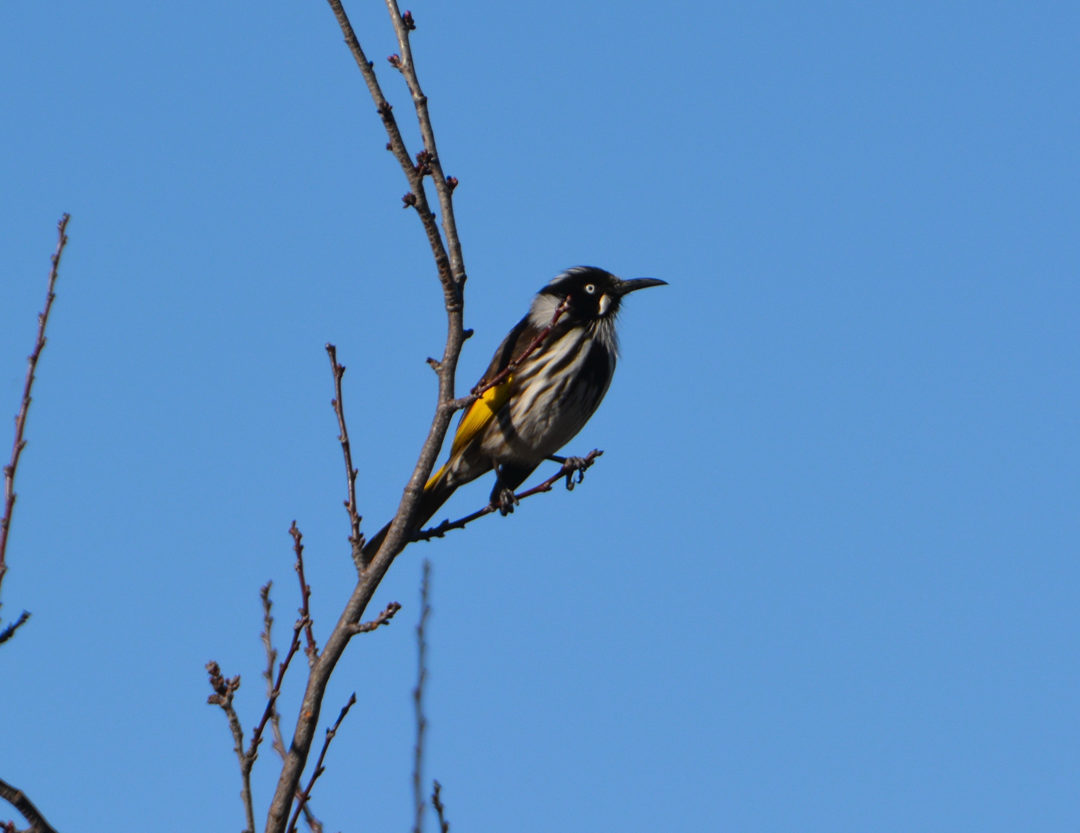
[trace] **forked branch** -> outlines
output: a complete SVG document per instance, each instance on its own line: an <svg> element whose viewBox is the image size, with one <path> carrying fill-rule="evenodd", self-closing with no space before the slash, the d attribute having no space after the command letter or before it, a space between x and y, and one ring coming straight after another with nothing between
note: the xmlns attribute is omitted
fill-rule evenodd
<svg viewBox="0 0 1080 833"><path fill-rule="evenodd" d="M294 624L289 648L275 675L274 668L277 652L272 643L271 630L273 621L270 581L260 589L260 597L263 609L264 628L262 638L267 657L267 668L264 674L267 684L267 700L260 721L254 729L246 750L244 744L243 730L233 703L235 692L239 689L241 681L239 675L228 679L223 675L217 662L212 661L206 665L213 694L208 697L208 703L219 705L225 712L233 739L242 779L242 802L244 806L247 833L254 833L254 810L251 786L251 775L266 726L270 723L275 736L274 745L284 757L284 746L281 738L276 707L286 673L293 658L299 651L302 632L307 635L309 663L314 663L318 656L313 634L308 602L311 592L304 575L302 536L294 521L290 529L296 555L296 569L300 583L301 605L298 617Z"/></svg>
<svg viewBox="0 0 1080 833"><path fill-rule="evenodd" d="M356 702L356 695L354 691L340 713L333 726L327 729L323 745L308 783L304 790L298 795L296 807L290 821L288 833L296 833L296 825L300 814L306 807L315 782L324 772L324 762L330 744L344 719L351 708Z"/></svg>
<svg viewBox="0 0 1080 833"><path fill-rule="evenodd" d="M328 680L351 638L361 631L363 613L396 554L408 543L409 531L426 481L445 438L454 411L446 406L453 401L457 364L464 338L462 292L466 277L453 211L452 193L456 180L445 177L435 141L426 99L420 88L408 38L416 23L411 14L406 21L393 0L386 2L404 60L400 69L412 94L426 154L414 164L374 71L374 64L367 59L340 0L328 0L387 132L389 148L397 160L410 186L408 204L416 210L431 248L443 294L447 320L447 334L442 358L437 363L438 399L427 436L387 534L377 552L361 570L357 582L338 621L311 668L306 689L267 818L266 833L286 833L303 771L309 757ZM438 197L445 242L428 201L423 179L431 175Z"/></svg>

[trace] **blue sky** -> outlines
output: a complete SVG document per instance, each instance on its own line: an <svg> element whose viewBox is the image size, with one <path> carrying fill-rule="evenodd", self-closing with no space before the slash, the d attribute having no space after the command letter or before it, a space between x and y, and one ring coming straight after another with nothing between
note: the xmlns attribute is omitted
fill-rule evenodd
<svg viewBox="0 0 1080 833"><path fill-rule="evenodd" d="M536 289L564 267L583 262L671 283L629 299L621 320L623 358L606 402L569 451L606 450L579 490L554 493L400 557L374 602L405 605L392 626L355 642L336 672L323 715L328 723L354 689L360 700L338 735L312 805L330 830L402 829L409 824L415 624L421 558L433 558L428 776L440 779L454 830L1006 831L1075 829L1080 821L1080 676L1077 671L1080 243L1077 6L1066 4L551 3L415 5L415 52L455 199L469 277L461 387L471 386ZM3 770L62 830L241 829L240 781L223 715L205 704L207 659L244 678L237 703L248 732L262 710L259 585L273 578L280 642L297 605L288 524L304 530L320 644L352 586L326 341L338 344L367 531L392 513L430 419L435 381L423 359L442 350L442 301L418 221L398 206L407 188L329 9L322 3L44 4L14 0L1 6L0 408L14 415L61 212L73 214L57 302L32 407L2 603L5 620L28 608L34 619L0 652ZM404 125L412 108L385 56L397 50L380 2L348 9ZM255 778L260 823L276 769L266 748ZM448 512L479 508L490 483L456 494ZM296 667L282 710L294 711L301 687Z"/></svg>

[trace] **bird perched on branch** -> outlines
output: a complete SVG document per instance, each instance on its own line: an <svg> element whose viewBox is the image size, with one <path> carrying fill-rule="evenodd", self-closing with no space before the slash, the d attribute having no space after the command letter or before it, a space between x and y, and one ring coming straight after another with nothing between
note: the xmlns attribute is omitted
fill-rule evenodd
<svg viewBox="0 0 1080 833"><path fill-rule="evenodd" d="M505 514L512 510L514 490L545 460L551 457L580 431L598 407L613 378L617 356L616 316L624 296L639 289L667 284L656 278L621 279L597 267L577 266L557 276L534 297L528 314L514 327L499 346L481 382L472 391L479 396L463 413L453 440L449 460L427 481L413 525L416 530L428 521L457 488L495 469L496 481L489 500ZM386 527L364 547L370 561L385 535Z"/></svg>

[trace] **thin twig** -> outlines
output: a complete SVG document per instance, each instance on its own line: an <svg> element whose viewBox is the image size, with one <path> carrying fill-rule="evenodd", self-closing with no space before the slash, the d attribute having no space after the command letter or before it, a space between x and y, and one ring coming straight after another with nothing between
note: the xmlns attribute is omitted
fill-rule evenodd
<svg viewBox="0 0 1080 833"><path fill-rule="evenodd" d="M272 641L272 603L269 593L273 583L269 582L259 591L264 610L264 629L262 635L267 661L263 676L266 682L267 699L276 698L274 691L274 672L277 654ZM275 705L269 720L273 737L273 748L284 761L286 752L280 726L280 714ZM309 803L304 805L303 812L306 824L313 833L322 833L323 825L312 812Z"/></svg>
<svg viewBox="0 0 1080 833"><path fill-rule="evenodd" d="M414 797L414 822L413 833L422 833L425 807L422 784L423 780L423 766L424 744L427 722L423 708L423 694L427 675L426 656L427 647L425 628L431 610L429 602L429 588L431 568L430 560L424 559L420 590L421 600L421 608L419 620L416 630L418 650L417 661L417 681L413 692L414 710L416 726L416 740L414 750L414 764L412 777Z"/></svg>
<svg viewBox="0 0 1080 833"><path fill-rule="evenodd" d="M277 658L277 651L272 642L272 625L274 620L272 614L272 601L270 597L272 582L268 581L260 590L260 597L263 605L264 615L264 629L261 635L266 655L267 663L263 675L266 684L267 696L268 700L274 697L274 671ZM270 716L270 723L273 735L273 747L283 758L285 754L284 743L280 728L280 715L275 706Z"/></svg>
<svg viewBox="0 0 1080 833"><path fill-rule="evenodd" d="M310 809L310 802L303 804L302 811L305 821L312 833L323 833L323 824L313 813Z"/></svg>
<svg viewBox="0 0 1080 833"><path fill-rule="evenodd" d="M417 27L410 12L407 18L402 15L396 0L385 0L401 52L401 58L396 65L404 77L413 100L426 153L423 167L430 168L442 212L442 224L448 243L452 272L464 278L464 269L452 202L452 193L457 184L456 179L446 177L442 167L428 109L428 101L420 86L411 50L410 33Z"/></svg>
<svg viewBox="0 0 1080 833"><path fill-rule="evenodd" d="M570 297L568 294L556 308L550 321L534 338L519 355L510 361L507 366L489 380L481 380L472 391L472 396L465 399L479 398L483 393L501 383L513 373L544 341L553 330L562 314L569 308Z"/></svg>
<svg viewBox="0 0 1080 833"><path fill-rule="evenodd" d="M276 701L280 695L282 682L289 665L300 647L300 635L305 623L305 619L298 619L294 624L290 647L285 658L280 665L273 687L270 692L264 711L259 723L254 729L246 757L248 772L257 757L257 751L266 725L274 714L276 710Z"/></svg>
<svg viewBox="0 0 1080 833"><path fill-rule="evenodd" d="M49 316L55 297L55 289L61 257L68 240L66 229L71 215L64 213L58 223L58 243L52 256L46 299L42 312L38 316L38 328L36 340L28 361L20 408L15 418L15 430L10 461L4 468L4 512L0 522L0 586L7 570L6 549L16 498L14 483L19 460L26 445L24 434L28 412L32 399L31 394L38 362L46 343L45 334ZM0 643L7 641L29 618L29 613L24 611L17 620L0 633Z"/></svg>
<svg viewBox="0 0 1080 833"><path fill-rule="evenodd" d="M454 283L459 270L452 270L450 257L447 253L440 234L423 185L423 174L414 165L392 112L393 108L384 96L374 71L374 65L366 56L357 38L340 0L327 0L343 33L347 44L362 74L389 137L388 148L399 162L411 189L407 203L415 209L423 224L445 290Z"/></svg>
<svg viewBox="0 0 1080 833"><path fill-rule="evenodd" d="M243 731L233 704L233 697L241 682L239 675L232 678L224 678L217 662L212 661L206 666L214 693L208 697L208 703L221 706L225 712L233 738L242 778L242 799L247 820L246 832L254 833L253 804L250 781L251 771L256 760L263 733L268 722L277 719L276 702L280 694L284 676L293 657L298 651L301 639L300 634L308 620L302 617L295 622L289 650L279 667L276 677L271 685L273 663L276 653L270 640L270 626L272 622L269 582L260 591L264 609L264 629L263 639L268 655L268 669L265 674L269 688L266 706L260 721L253 731L248 747L244 750Z"/></svg>
<svg viewBox="0 0 1080 833"><path fill-rule="evenodd" d="M351 708L356 702L356 695L354 691L340 713L333 726L326 730L324 742L319 754L313 771L306 787L297 797L297 805L288 826L288 833L296 833L296 824L302 810L308 801L315 782L324 771L324 762L329 746L342 722Z"/></svg>
<svg viewBox="0 0 1080 833"><path fill-rule="evenodd" d="M55 829L47 821L42 814L25 793L0 778L0 797L8 801L30 824L32 833L56 833Z"/></svg>
<svg viewBox="0 0 1080 833"><path fill-rule="evenodd" d="M347 477L347 498L345 504L350 524L350 534L349 539L355 564L358 570L362 570L362 554L364 538L360 531L361 518L357 512L356 489L356 479L359 471L353 466L350 442L344 412L342 389L342 379L346 368L337 362L336 345L328 343L324 346L330 359L334 382L335 398L331 401L339 424L339 440L343 453Z"/></svg>
<svg viewBox="0 0 1080 833"><path fill-rule="evenodd" d="M299 578L301 596L300 619L304 624L304 630L307 644L305 651L310 667L314 664L318 656L317 645L313 633L313 622L311 617L309 604L311 593L311 587L306 581L304 572L302 534L293 520L289 531L294 541L294 551L296 555L295 570Z"/></svg>
<svg viewBox="0 0 1080 833"><path fill-rule="evenodd" d="M432 802L438 818L440 826L440 833L448 833L450 825L445 816L445 806L441 800L441 785L438 780L434 780L433 785Z"/></svg>
<svg viewBox="0 0 1080 833"><path fill-rule="evenodd" d="M550 491L556 482L565 477L568 490L572 490L575 484L582 482L585 470L592 466L597 458L603 454L602 450L594 449L582 458L567 458L556 473L538 485L514 495L514 504L537 494ZM449 531L463 528L473 521L499 510L499 505L491 503L481 509L454 521L445 520L435 526L418 532L413 536L413 540L424 541L442 537Z"/></svg>
<svg viewBox="0 0 1080 833"><path fill-rule="evenodd" d="M272 607L270 596L271 583L267 582L260 590L264 613L264 630L262 636L267 655L267 669L264 674L268 688L267 702L260 721L253 731L248 747L244 748L243 731L233 704L234 694L241 684L240 676L225 678L222 674L218 662L211 661L206 667L209 675L209 681L214 693L208 697L208 703L219 705L225 712L234 741L234 747L242 775L242 797L247 821L246 832L254 833L254 819L251 786L251 771L256 760L263 733L268 722L273 722L275 731L275 745L279 745L284 753L284 746L277 723L276 701L280 695L282 682L293 657L299 650L302 631L309 620L303 615L295 622L289 650L279 667L275 679L272 668L277 655L271 641Z"/></svg>
<svg viewBox="0 0 1080 833"><path fill-rule="evenodd" d="M242 798L246 819L245 833L254 833L254 817L250 778L251 767L248 754L244 752L243 731L233 704L234 695L240 684L240 675L225 679L217 662L211 661L206 666L210 684L215 693L209 696L207 702L219 705L225 712L234 741L234 750L238 759L242 776Z"/></svg>
<svg viewBox="0 0 1080 833"><path fill-rule="evenodd" d="M0 630L0 644L2 644L12 637L14 634L30 617L29 611L23 610L16 620Z"/></svg>
<svg viewBox="0 0 1080 833"><path fill-rule="evenodd" d="M386 607L375 619L368 622L354 624L349 627L349 632L354 635L371 632L375 630L381 626L388 625L393 616L402 608L399 602L390 602Z"/></svg>

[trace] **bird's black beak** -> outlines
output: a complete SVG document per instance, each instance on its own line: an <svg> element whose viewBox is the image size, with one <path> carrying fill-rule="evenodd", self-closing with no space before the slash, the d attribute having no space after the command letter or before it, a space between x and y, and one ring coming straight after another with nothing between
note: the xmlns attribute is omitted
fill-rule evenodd
<svg viewBox="0 0 1080 833"><path fill-rule="evenodd" d="M667 285L666 281L655 278L644 277L625 280L620 280L616 286L616 291L620 297L643 288L662 285Z"/></svg>

